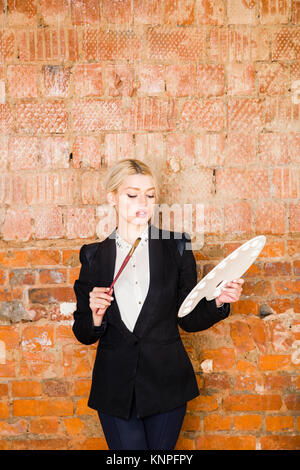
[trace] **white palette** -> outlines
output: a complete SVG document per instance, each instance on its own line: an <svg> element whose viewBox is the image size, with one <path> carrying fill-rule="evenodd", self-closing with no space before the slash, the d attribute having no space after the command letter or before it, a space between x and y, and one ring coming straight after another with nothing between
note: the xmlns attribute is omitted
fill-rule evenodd
<svg viewBox="0 0 300 470"><path fill-rule="evenodd" d="M184 300L179 309L178 316L182 317L191 312L204 296L207 300L211 300L217 297L221 294L221 290L224 285L229 282L240 278L249 268L254 262L259 255L264 246L266 241L266 236L260 235L249 240L235 250L210 271L193 289Z"/></svg>

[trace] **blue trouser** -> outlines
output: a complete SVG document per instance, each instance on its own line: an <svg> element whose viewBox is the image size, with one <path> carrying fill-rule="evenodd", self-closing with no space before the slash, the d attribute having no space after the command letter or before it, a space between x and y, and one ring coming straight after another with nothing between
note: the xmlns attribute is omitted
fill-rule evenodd
<svg viewBox="0 0 300 470"><path fill-rule="evenodd" d="M133 398L130 416L128 420L121 418L112 416L98 410L99 417L109 450L173 450L176 444L185 414L186 410L186 404L170 411L156 414L142 418L137 418L136 413L135 396Z"/></svg>

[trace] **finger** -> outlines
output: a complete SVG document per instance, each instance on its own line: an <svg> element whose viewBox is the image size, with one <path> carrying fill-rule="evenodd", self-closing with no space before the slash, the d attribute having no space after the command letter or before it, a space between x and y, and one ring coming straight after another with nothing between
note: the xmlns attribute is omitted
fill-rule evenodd
<svg viewBox="0 0 300 470"><path fill-rule="evenodd" d="M113 297L110 295L106 294L102 292L103 293L90 293L90 297L94 299L105 299L109 301L109 300L113 300Z"/></svg>

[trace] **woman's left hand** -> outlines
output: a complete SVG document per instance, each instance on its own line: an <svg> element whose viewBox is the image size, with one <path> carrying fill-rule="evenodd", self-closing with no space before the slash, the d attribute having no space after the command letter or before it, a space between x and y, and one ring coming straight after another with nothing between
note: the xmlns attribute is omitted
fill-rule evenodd
<svg viewBox="0 0 300 470"><path fill-rule="evenodd" d="M238 301L242 292L242 284L244 283L244 279L240 278L239 279L229 282L224 285L221 290L221 294L215 299L216 301L217 306L218 306L223 303L229 303Z"/></svg>

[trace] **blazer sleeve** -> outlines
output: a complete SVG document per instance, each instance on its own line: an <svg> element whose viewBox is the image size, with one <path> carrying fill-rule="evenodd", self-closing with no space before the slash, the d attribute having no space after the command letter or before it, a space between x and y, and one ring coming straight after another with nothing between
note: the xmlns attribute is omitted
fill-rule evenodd
<svg viewBox="0 0 300 470"><path fill-rule="evenodd" d="M191 312L183 317L177 317L178 325L184 330L188 332L195 332L204 330L209 328L216 323L228 317L230 310L230 303L225 303L222 307L218 308L215 299L208 301L204 296ZM196 261L192 249L186 249L186 241L190 239L188 235L183 234L185 241L185 247L181 259L181 263L179 271L178 310L186 297L197 284L197 278Z"/></svg>
<svg viewBox="0 0 300 470"><path fill-rule="evenodd" d="M77 300L76 311L73 313L74 321L72 328L73 333L79 342L87 345L97 342L103 335L107 326L107 322L104 317L100 326L95 326L93 320L92 311L89 306L89 293L94 287L89 278L89 264L86 255L86 251L87 245L83 245L80 250L79 257L81 263L81 267L79 277L74 284L74 290Z"/></svg>

